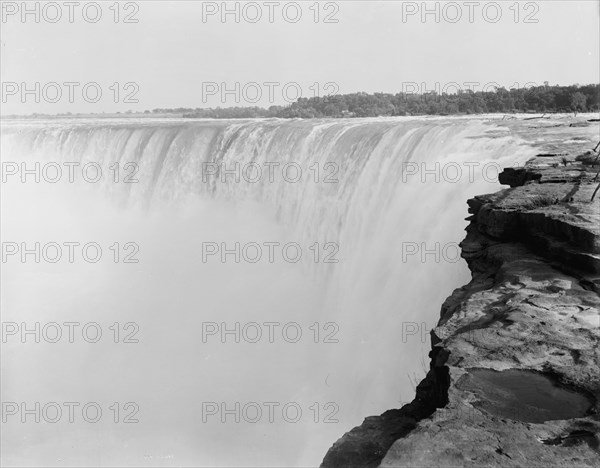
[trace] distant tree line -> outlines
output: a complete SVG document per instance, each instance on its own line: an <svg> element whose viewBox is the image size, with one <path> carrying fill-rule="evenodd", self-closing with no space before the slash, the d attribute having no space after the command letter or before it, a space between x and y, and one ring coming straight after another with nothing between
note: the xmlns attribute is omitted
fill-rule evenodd
<svg viewBox="0 0 600 468"><path fill-rule="evenodd" d="M267 109L260 107L195 108L162 108L144 111L146 116L181 116L189 118L208 118L219 119L242 118L332 118L431 115L456 115L490 113L549 113L600 112L600 84L561 86L546 85L519 89L496 88L492 91L478 91L466 90L455 93L438 93L434 91L419 94L415 93L378 93L370 94L363 92L320 97L302 98L287 106L272 106ZM88 114L72 114L70 113L54 115L40 114L32 114L28 116L6 116L32 118L75 117ZM105 117L140 114L130 110L123 113L106 114ZM99 116L105 114L89 114Z"/></svg>
<svg viewBox="0 0 600 468"><path fill-rule="evenodd" d="M546 113L569 112L591 112L600 110L600 85L551 86L547 85L520 89L497 88L492 91L477 91L467 90L452 94L440 93L433 91L421 94L407 93L379 93L369 94L364 92L321 97L301 98L287 106L272 106L267 109L259 107L242 107L195 109L182 108L174 109L155 109L151 113L178 113L185 117L200 118L247 118L266 117L289 118L315 118L328 117L332 118L421 115L445 115L495 113Z"/></svg>

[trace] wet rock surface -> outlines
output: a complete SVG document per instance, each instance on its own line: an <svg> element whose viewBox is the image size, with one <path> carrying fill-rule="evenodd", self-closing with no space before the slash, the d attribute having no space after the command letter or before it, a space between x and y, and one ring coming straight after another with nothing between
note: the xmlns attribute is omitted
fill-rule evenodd
<svg viewBox="0 0 600 468"><path fill-rule="evenodd" d="M495 416L519 421L541 423L552 420L561 420L585 417L593 407L593 399L585 395L585 393L562 387L552 380L552 378L541 373L511 369L500 372L486 369L472 369L457 382L457 388L474 393L477 399L473 405Z"/></svg>
<svg viewBox="0 0 600 468"><path fill-rule="evenodd" d="M323 462L322 467L353 467L520 466L537 467L560 466L600 466L600 196L590 202L597 183L593 180L599 168L597 154L580 147L579 151L538 155L521 168L504 170L500 180L512 188L469 200L470 224L461 248L472 274L471 283L455 291L443 304L439 324L433 331L430 371L418 387L415 400L399 409L366 419L364 424L347 433L332 446Z"/></svg>

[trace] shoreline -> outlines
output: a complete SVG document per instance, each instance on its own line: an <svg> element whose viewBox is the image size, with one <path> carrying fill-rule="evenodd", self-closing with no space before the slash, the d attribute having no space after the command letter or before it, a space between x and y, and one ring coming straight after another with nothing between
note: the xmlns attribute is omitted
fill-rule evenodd
<svg viewBox="0 0 600 468"><path fill-rule="evenodd" d="M500 182L511 187L492 194L477 196L468 201L470 217L466 237L460 246L473 276L470 283L454 291L442 305L439 324L431 332L430 370L417 388L415 400L399 409L392 409L379 416L367 417L362 424L343 435L327 452L321 467L511 466L598 466L600 434L600 368L598 354L600 343L600 200L589 201L597 184L592 181L598 169L597 155L583 148L577 152L570 148L566 156L561 152L539 155L528 161L523 168L507 168L500 175Z"/></svg>

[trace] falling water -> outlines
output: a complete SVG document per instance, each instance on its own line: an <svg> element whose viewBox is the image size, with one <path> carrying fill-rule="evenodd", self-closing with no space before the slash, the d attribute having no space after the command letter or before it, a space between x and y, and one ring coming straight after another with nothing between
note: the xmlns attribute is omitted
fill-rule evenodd
<svg viewBox="0 0 600 468"><path fill-rule="evenodd" d="M140 246L136 264L116 263L109 258L97 263L3 262L3 320L18 322L99 322L105 332L113 322L139 324L139 344L115 344L111 338L94 343L39 343L7 341L2 372L3 401L135 402L139 405L138 424L114 424L111 413L98 423L22 424L10 421L3 432L2 445L6 463L112 466L129 463L146 466L317 466L331 443L366 417L409 402L427 367L428 331L435 325L442 300L470 277L455 248L464 235L467 198L498 189L497 168L526 160L534 150L498 123L476 119L398 119L203 121L175 120L91 120L8 122L2 126L2 162L23 162L99 164L105 177L96 183L65 183L66 173L59 182L21 183L18 175L7 177L2 194L2 242L132 242ZM202 258L203 244L295 242L303 249L301 261L219 262L219 255ZM295 343L280 339L222 343L218 335L202 341L202 330L205 323L298 323L304 335ZM285 421L277 410L272 424L266 414L256 422L202 418L203 402L225 402L233 409L235 402L297 402L304 413L297 423ZM315 259L314 244L334 248ZM338 263L324 263L324 255L331 252ZM22 448L31 447L24 461Z"/></svg>

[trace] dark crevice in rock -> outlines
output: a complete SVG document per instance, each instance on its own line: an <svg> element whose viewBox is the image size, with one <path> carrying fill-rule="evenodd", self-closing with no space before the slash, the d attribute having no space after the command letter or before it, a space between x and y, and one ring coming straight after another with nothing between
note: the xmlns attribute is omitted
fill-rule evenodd
<svg viewBox="0 0 600 468"><path fill-rule="evenodd" d="M563 435L552 438L542 440L542 444L557 446L569 447L584 443L594 450L600 452L600 442L595 433L588 430L575 430Z"/></svg>

